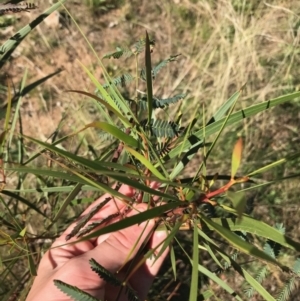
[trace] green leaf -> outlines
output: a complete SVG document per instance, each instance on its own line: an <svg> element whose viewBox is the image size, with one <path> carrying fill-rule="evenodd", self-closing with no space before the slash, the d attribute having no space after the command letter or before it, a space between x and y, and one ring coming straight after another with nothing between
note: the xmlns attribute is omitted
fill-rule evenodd
<svg viewBox="0 0 300 301"><path fill-rule="evenodd" d="M18 113L21 105L21 99L31 91L35 88L43 83L47 80L63 71L62 69L59 69L52 73L31 83L26 86L25 87L25 83L27 78L27 69L25 69L20 88L20 91L14 94L14 95L11 102L13 107L14 106L16 105L16 112L13 117L13 121L11 127L12 129L15 129L16 124L19 117ZM8 109L8 103L2 106L1 105L0 116L0 120L4 117ZM14 130L12 130L9 140L10 142L14 133Z"/></svg>
<svg viewBox="0 0 300 301"><path fill-rule="evenodd" d="M210 122L213 122L210 119L209 123L202 128L202 134L203 134L202 138L201 143L196 142L190 150L184 156L178 164L173 170L170 176L171 179L175 178L184 168L197 152L200 147L202 146L204 137L208 136L207 135L206 131L206 127L209 126ZM226 103L226 104L230 103L231 104L231 108L229 113L227 117L223 119L223 122L218 131L218 133L213 142L210 146L206 153L206 158L208 158L216 143L228 122L229 117L230 117L233 110L240 94L241 94L241 90L240 92L234 94ZM180 150L181 148L180 152L184 150L184 144L189 141L195 141L195 137L197 142L198 141L198 137L194 134L192 135L193 139L190 137L184 141L183 145L181 145ZM201 170L202 166L198 168ZM171 151L170 154L171 159L171 155ZM221 117L221 112L220 115Z"/></svg>
<svg viewBox="0 0 300 301"><path fill-rule="evenodd" d="M204 248L205 248L211 257L218 266L223 270L224 270L224 268L220 261L219 260L216 256L215 253L216 253L214 248L214 244L213 243L211 247L209 243L203 243Z"/></svg>
<svg viewBox="0 0 300 301"><path fill-rule="evenodd" d="M14 171L20 173L28 173L37 175L57 178L63 180L67 180L71 182L75 182L84 184L88 185L90 183L85 180L85 177L81 176L77 176L77 175L64 172L51 169L47 168L35 168L24 166L21 166L17 167L6 167L5 170L10 171ZM40 211L37 212L41 213Z"/></svg>
<svg viewBox="0 0 300 301"><path fill-rule="evenodd" d="M56 213L53 219L52 218L52 223L56 222L62 215L66 209L69 205L81 191L82 189L83 184L77 183L73 189L69 194L62 202L59 209Z"/></svg>
<svg viewBox="0 0 300 301"><path fill-rule="evenodd" d="M71 243L76 243L82 241L83 241L109 233L117 231L131 226L137 224L139 224L149 219L151 219L160 216L164 213L179 206L182 202L183 201L179 201L175 202L170 202L167 204L159 206L156 207L129 217L126 217L126 219L121 220L115 223L109 225L90 234L81 239Z"/></svg>
<svg viewBox="0 0 300 301"><path fill-rule="evenodd" d="M154 175L158 178L164 180L166 180L166 178L152 165L150 161L149 161L143 156L139 153L131 148L124 145L124 149L125 149L129 152L143 164L147 168L151 171L153 175Z"/></svg>
<svg viewBox="0 0 300 301"><path fill-rule="evenodd" d="M26 233L26 229L27 231L26 227L24 228L20 231L19 236L24 237Z"/></svg>
<svg viewBox="0 0 300 301"><path fill-rule="evenodd" d="M62 281L58 280L54 280L54 282L55 286L68 296L70 296L73 300L78 301L98 301L100 300L87 293L81 290L75 286L70 285Z"/></svg>
<svg viewBox="0 0 300 301"><path fill-rule="evenodd" d="M9 128L9 124L11 117L12 101L11 92L11 88L9 84L7 94L7 104L5 120L4 124L4 128L5 132L3 133L7 133L7 132ZM0 135L2 136L1 139L2 137L0 144L1 142L1 149L4 145L4 141L5 142L6 135Z"/></svg>
<svg viewBox="0 0 300 301"><path fill-rule="evenodd" d="M147 31L146 32L146 36L145 55L146 77L147 92L148 112L148 122L150 122L152 117L153 103L153 97L152 78L152 72L151 55L150 42L149 37Z"/></svg>
<svg viewBox="0 0 300 301"><path fill-rule="evenodd" d="M114 93L115 97L116 100L114 100L98 81L92 73L81 63L80 64L98 90L104 99L115 111L119 112L118 116L123 114L122 113L123 111L124 116L129 116L135 119L134 115L124 101L119 97L118 97L117 93ZM124 127L126 127L130 126L128 119L120 118L120 119L123 123ZM112 89L115 87L110 84L109 87L112 91L112 92L116 92Z"/></svg>
<svg viewBox="0 0 300 301"><path fill-rule="evenodd" d="M275 300L265 289L261 284L257 281L244 269L238 264L230 258L225 254L223 252L219 252L219 253L226 261L230 261L235 270L255 289L258 293L268 301L275 301Z"/></svg>
<svg viewBox="0 0 300 301"><path fill-rule="evenodd" d="M254 171L248 174L247 176L253 176L260 173L263 173L277 166L294 160L300 157L300 152L297 152L290 154L283 158L269 164Z"/></svg>
<svg viewBox="0 0 300 301"><path fill-rule="evenodd" d="M205 217L204 215L200 213L202 220L210 227L214 230L221 236L228 241L231 246L244 253L254 257L260 260L265 261L274 265L281 268L283 270L288 270L288 268L282 265L276 260L270 256L265 253L264 251L260 250L253 245L247 242L242 240L235 234L226 228Z"/></svg>
<svg viewBox="0 0 300 301"><path fill-rule="evenodd" d="M177 279L177 275L176 262L176 258L174 249L172 245L170 245L170 257L172 269L174 277L175 282ZM1 264L0 266L1 268Z"/></svg>
<svg viewBox="0 0 300 301"><path fill-rule="evenodd" d="M6 190L2 190L1 193L2 194L3 194L18 201L19 201L27 206L41 215L45 217L47 217L45 213L43 212L38 208L35 205L31 200L28 200L22 197L17 193L14 193L10 191ZM5 170L9 170L11 169L5 168ZM33 192L37 192L36 188ZM21 192L24 192L22 189Z"/></svg>
<svg viewBox="0 0 300 301"><path fill-rule="evenodd" d="M225 103L221 105L213 115L213 117L208 121L207 126L219 120L225 116L228 111L237 100L240 97L241 91L242 90L235 92L229 99L225 101Z"/></svg>
<svg viewBox="0 0 300 301"><path fill-rule="evenodd" d="M262 237L269 239L281 245L289 248L295 251L300 252L300 243L295 241L289 237L283 234L276 229L263 222L250 217L244 214L242 220L237 223L237 220L231 218L225 219L215 218L211 220L216 224L221 225L231 231L244 231Z"/></svg>
<svg viewBox="0 0 300 301"><path fill-rule="evenodd" d="M228 126L240 121L251 116L257 115L259 113L269 109L278 105L294 99L300 96L300 92L296 92L291 94L286 95L248 107L249 108L244 109L230 115L227 121L226 126ZM213 134L218 132L222 127L226 117L216 120L215 119L210 123L206 127L199 130L192 135L194 139L188 139L184 141L183 145L179 145L169 152L168 158L172 158L177 157L182 151L186 152L202 144L204 136L208 137ZM177 166L173 169L172 178L177 176L183 169L186 166L180 161ZM197 150L187 154L189 161L194 156ZM234 97L237 98L240 94L234 94Z"/></svg>
<svg viewBox="0 0 300 301"><path fill-rule="evenodd" d="M109 111L115 114L119 119L123 121L123 125L124 124L127 126L131 126L131 125L128 119L121 114L119 110L112 106L106 101L103 100L97 96L87 92L78 90L68 90L65 92L72 92L80 94L85 95L95 100L101 104Z"/></svg>
<svg viewBox="0 0 300 301"><path fill-rule="evenodd" d="M96 172L99 174L107 175L119 182L126 184L132 187L150 194L159 196L167 200L172 200L177 201L176 197L170 194L166 194L142 184L138 181L132 179L123 173L110 170L109 168L124 171L142 179L146 179L146 177L139 176L130 169L119 164L101 161L88 160L88 159L74 155L51 144L46 143L30 137L24 136L29 140L36 143L44 148L53 152L63 158L67 158L68 160L81 165L87 169L82 170L74 168L66 168L67 171L73 173L73 176L67 173L56 171L49 169L33 169L26 167L7 167L6 170L12 170L20 172L33 172L31 173L46 175L64 179L68 179L80 183L97 188L103 191L108 192L114 196L120 197L117 191L96 181L94 181L84 175L87 171ZM160 180L164 183L171 184L173 182L168 181L155 169L152 170L161 176ZM148 176L147 179L155 181L157 178ZM143 161L148 162L144 157L140 157ZM122 198L126 200L129 199L124 195Z"/></svg>
<svg viewBox="0 0 300 301"><path fill-rule="evenodd" d="M192 266L192 270L191 281L190 290L189 301L197 301L198 299L198 269L199 259L198 240L198 228L196 227L194 227L193 234L193 249Z"/></svg>
<svg viewBox="0 0 300 301"><path fill-rule="evenodd" d="M83 128L74 134L74 135L90 127L102 129L103 130L115 137L117 139L122 141L127 145L135 148L139 148L140 150L141 146L140 143L131 136L126 134L121 130L115 126L105 122L93 122L89 124L88 124Z"/></svg>
<svg viewBox="0 0 300 301"><path fill-rule="evenodd" d="M1 46L0 47L0 70L11 55L13 52L17 47L32 30L38 25L53 12L59 8L66 0L62 0L50 7L50 8L45 11L34 20L20 30L12 37L8 40Z"/></svg>
<svg viewBox="0 0 300 301"><path fill-rule="evenodd" d="M34 262L31 252L30 254L30 250L28 250L28 254L27 255L29 267L30 272L31 276L37 276L36 266L35 261Z"/></svg>
<svg viewBox="0 0 300 301"><path fill-rule="evenodd" d="M174 227L173 226L171 232L170 230L167 237L164 241L164 243L160 249L159 253L157 254L156 258L159 258L163 253L166 249L168 247L171 245L172 245L172 241L173 241L175 236L178 232L182 224L182 222L177 222ZM175 270L176 270L176 264L174 261L175 267L174 272L176 276ZM174 255L175 257L175 254Z"/></svg>
<svg viewBox="0 0 300 301"><path fill-rule="evenodd" d="M205 292L201 294L204 301L205 300L206 300L211 297L214 296L214 295L213 291L209 290L206 290Z"/></svg>
<svg viewBox="0 0 300 301"><path fill-rule="evenodd" d="M198 268L199 272L207 276L208 277L226 291L232 296L234 296L237 300L242 301L244 301L238 295L227 283L220 279L217 275L213 273L203 266L199 264L198 263Z"/></svg>

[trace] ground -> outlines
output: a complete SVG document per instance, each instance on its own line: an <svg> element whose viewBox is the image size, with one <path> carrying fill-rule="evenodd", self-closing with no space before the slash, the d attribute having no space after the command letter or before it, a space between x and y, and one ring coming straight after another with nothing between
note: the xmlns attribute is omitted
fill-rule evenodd
<svg viewBox="0 0 300 301"><path fill-rule="evenodd" d="M299 90L299 25L300 1L271 1L264 3L257 1L242 4L238 1L196 1L189 0L157 1L122 1L118 4L114 1L90 1L82 2L67 0L66 6L72 17L62 8L59 13L54 13L23 42L14 54L14 58L2 70L11 78L17 90L26 70L28 74L27 83L31 83L61 68L61 72L23 98L21 106L23 134L46 141L59 126L61 136L77 131L90 122L101 118L90 100L67 90L85 90L93 93L95 88L82 68L82 64L92 71L96 78L103 82L103 71L97 58L115 50L116 46L132 45L147 32L155 38L156 44L153 54L153 61L157 62L172 55L181 54L176 61L169 65L154 83L154 94L162 98L179 93L189 93L182 107L187 124L191 119L196 107L205 113L205 120L209 119L215 110L236 91L245 85L243 94L236 108L242 108L287 93ZM224 138L218 146L214 161L207 164L210 172L229 172L231 159L231 151L238 135L244 136L245 145L242 168L244 173L282 158L291 153L299 151L298 119L300 114L299 101L277 107L244 121L242 125L232 127L224 134ZM251 195L254 201L254 214L272 225L276 222L283 222L291 236L299 238L299 219L295 219L299 210L297 203L298 181L289 180ZM39 3L39 8L17 19L15 24L0 33L1 41L5 41L18 29L32 20L48 7L48 2ZM125 71L132 71L135 67L133 60L104 59L103 63L113 77ZM285 166L265 174L263 179L271 179L275 176L285 176L297 172L299 163L289 164L288 159ZM87 130L85 140L97 149L101 148L96 131ZM197 168L202 157L200 153L183 173L190 176ZM8 188L15 185L14 179L7 179ZM92 44L95 54L90 48L85 38ZM0 96L5 104L5 92ZM177 112L172 107L168 113Z"/></svg>

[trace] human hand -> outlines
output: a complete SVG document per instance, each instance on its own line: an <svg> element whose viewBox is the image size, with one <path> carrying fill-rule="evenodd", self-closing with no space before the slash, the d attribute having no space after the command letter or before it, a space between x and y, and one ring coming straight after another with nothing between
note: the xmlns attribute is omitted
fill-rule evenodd
<svg viewBox="0 0 300 301"><path fill-rule="evenodd" d="M121 268L127 260L131 260L135 255L146 238L153 229L155 221L151 220L138 225L134 225L116 232L103 235L99 237L73 244L66 244L66 237L74 227L73 223L53 244L51 249L46 252L41 261L38 270L38 274L26 300L29 301L67 301L71 300L68 296L61 292L53 283L54 279L60 280L69 284L75 286L101 300L115 300L119 290L109 285L94 272L90 269L89 260L93 258L106 269L112 273L122 270L117 274L122 278L125 274L125 270ZM145 299L152 282L167 254L167 249L154 263L154 258L148 259L144 263L132 276L129 280L130 286L134 289L141 300ZM89 223L106 217L116 212L115 202L110 201L93 217ZM149 246L152 249L165 239L166 235L164 231L154 231ZM122 185L119 191L126 196L133 197L134 193L134 189L128 186ZM146 204L138 204L127 216L134 215L138 211L144 211L148 208ZM83 215L87 214L92 208L104 200L109 195L104 195L96 201L88 208L84 211ZM120 209L125 206L123 202L116 200L117 205ZM72 237L68 242L74 241L77 239ZM120 300L127 300L124 294Z"/></svg>

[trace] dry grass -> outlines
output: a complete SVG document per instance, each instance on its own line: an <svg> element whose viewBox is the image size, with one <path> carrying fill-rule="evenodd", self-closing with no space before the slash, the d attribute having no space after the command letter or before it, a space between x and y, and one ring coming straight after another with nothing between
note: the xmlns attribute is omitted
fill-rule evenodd
<svg viewBox="0 0 300 301"><path fill-rule="evenodd" d="M270 1L268 3L260 1L209 0L203 1L182 0L154 1L137 0L129 1L106 13L93 14L93 10L75 1L68 0L66 6L100 57L120 45L131 45L147 31L155 37L156 43L153 59L155 61L180 53L178 61L169 65L154 84L154 94L165 98L176 93L189 92L182 109L188 121L195 107L205 108L205 115L207 120L229 96L246 84L243 95L237 107L245 107L252 103L257 103L282 94L298 90L300 86L299 75L300 2L296 0ZM96 115L92 103L76 94L64 93L67 89L85 90L93 92L94 88L80 66L79 61L93 71L97 78L102 79L102 71L94 56L74 24L55 23L59 15L52 15L52 22L45 23L23 42L13 61L6 66L6 71L17 85L27 68L31 82L62 67L65 71L48 81L23 101L21 109L25 134L44 140L51 135L65 116L62 126L65 135L100 117ZM230 168L231 150L237 134L244 135L246 143L244 154L244 171L250 171L256 166L260 166L278 159L293 151L299 151L298 125L299 115L299 103L294 103L289 106L283 106L250 119L245 120L243 124L228 131L216 149L214 162L209 162L211 170L228 172ZM268 215L267 221L271 224L280 221L285 223L289 232L294 231L294 237L299 237L299 219L295 219L295 212L299 212L297 183L289 180L262 192L269 206L258 194L255 199L256 205L254 213L262 218ZM134 63L110 59L103 62L112 75L117 75L127 68L134 70ZM47 7L47 3L40 3L40 12L32 12L27 18L16 23L14 31L33 18ZM86 137L86 144L91 142L97 150L99 146L97 133L89 130ZM289 165L266 176L286 175L297 167ZM186 172L188 174L196 168L197 161L194 161ZM10 32L0 36L3 41L10 36ZM291 214L290 205L294 206Z"/></svg>

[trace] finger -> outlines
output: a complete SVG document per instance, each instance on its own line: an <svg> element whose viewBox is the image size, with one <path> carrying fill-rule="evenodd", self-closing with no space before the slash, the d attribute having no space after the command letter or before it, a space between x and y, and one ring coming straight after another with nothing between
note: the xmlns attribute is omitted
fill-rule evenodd
<svg viewBox="0 0 300 301"><path fill-rule="evenodd" d="M164 251L159 257L156 256L152 256L146 260L145 264L140 267L132 277L130 281L131 286L138 288L139 296L144 301L155 277L158 273L163 263L167 256L169 251L169 247L164 250ZM167 231L160 231L156 230L153 235L150 244L150 249L155 250L154 253L156 255L158 254L163 246L163 243L167 237ZM143 279L143 281L140 280Z"/></svg>

